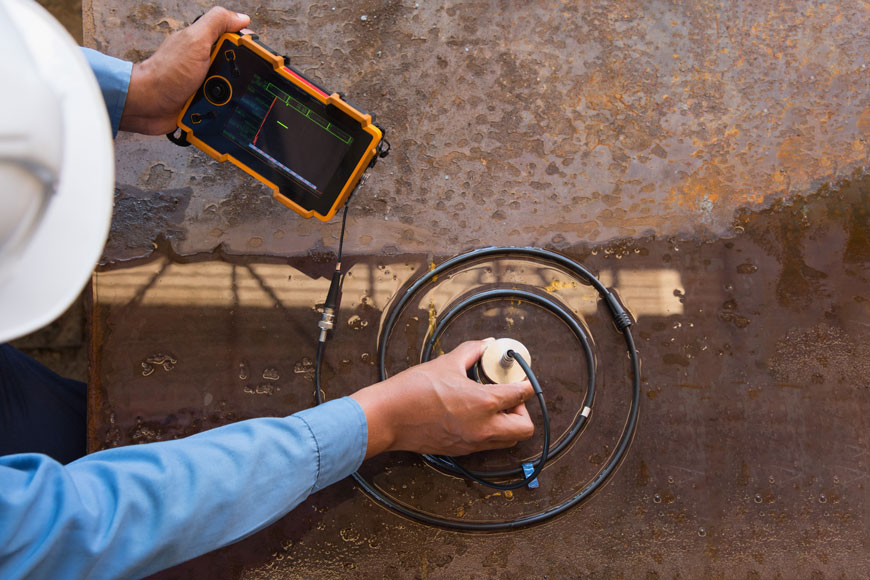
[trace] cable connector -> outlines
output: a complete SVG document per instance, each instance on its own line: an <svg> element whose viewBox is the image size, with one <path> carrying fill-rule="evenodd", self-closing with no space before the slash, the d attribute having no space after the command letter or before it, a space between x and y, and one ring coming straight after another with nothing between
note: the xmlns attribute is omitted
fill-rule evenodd
<svg viewBox="0 0 870 580"><path fill-rule="evenodd" d="M341 281L341 264L339 261L333 274L321 318L317 325L320 330L318 341L322 343L327 341L328 332L334 328L334 322L339 300Z"/></svg>
<svg viewBox="0 0 870 580"><path fill-rule="evenodd" d="M318 340L320 343L326 342L328 332L334 328L334 319L335 317L333 308L324 307L321 319L318 323L318 326L320 330L320 334Z"/></svg>

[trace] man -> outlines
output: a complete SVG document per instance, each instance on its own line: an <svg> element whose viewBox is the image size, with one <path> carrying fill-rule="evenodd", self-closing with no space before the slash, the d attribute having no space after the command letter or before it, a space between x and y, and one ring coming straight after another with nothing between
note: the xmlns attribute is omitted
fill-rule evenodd
<svg viewBox="0 0 870 580"><path fill-rule="evenodd" d="M489 388L467 380L465 372L482 353L487 341L466 342L450 353L350 395L288 417L255 419L228 425L184 439L100 451L64 464L42 451L52 452L53 442L83 433L84 392L6 346L0 352L0 399L4 423L0 433L0 493L0 578L126 578L142 577L246 537L283 516L307 496L355 471L364 459L384 451L401 450L451 455L508 446L531 436L534 428L523 403L534 394L528 382ZM107 232L112 196L111 133L98 90L67 35L32 0L3 0L0 17L11 26L16 53L0 61L2 78L15 80L14 90L0 91L0 251L0 342L34 330L63 311L83 286L98 257ZM176 114L205 77L211 45L222 33L247 27L249 17L215 7L189 28L169 36L153 56L135 66L90 52L87 57L98 74L112 128L159 135L174 130ZM27 426L13 420L19 410L42 432L53 426L69 429L53 438L19 435ZM60 454L76 456L75 448L65 447Z"/></svg>

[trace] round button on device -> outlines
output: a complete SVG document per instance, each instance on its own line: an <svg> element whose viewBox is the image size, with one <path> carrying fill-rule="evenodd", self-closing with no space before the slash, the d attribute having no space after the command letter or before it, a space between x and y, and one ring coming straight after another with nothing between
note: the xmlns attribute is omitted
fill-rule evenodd
<svg viewBox="0 0 870 580"><path fill-rule="evenodd" d="M205 97L208 102L216 106L222 106L228 103L232 96L232 88L230 84L225 78L218 75L214 75L206 79L202 89Z"/></svg>

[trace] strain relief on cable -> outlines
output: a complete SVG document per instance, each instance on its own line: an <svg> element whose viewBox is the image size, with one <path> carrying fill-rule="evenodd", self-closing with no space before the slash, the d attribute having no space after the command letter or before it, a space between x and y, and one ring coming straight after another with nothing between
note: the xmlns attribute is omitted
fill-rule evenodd
<svg viewBox="0 0 870 580"><path fill-rule="evenodd" d="M341 279L340 262L339 267L334 271L332 277L325 303L325 307L333 310L337 308L341 283Z"/></svg>
<svg viewBox="0 0 870 580"><path fill-rule="evenodd" d="M607 291L605 298L612 313L617 328L621 331L633 324L631 317L613 293Z"/></svg>

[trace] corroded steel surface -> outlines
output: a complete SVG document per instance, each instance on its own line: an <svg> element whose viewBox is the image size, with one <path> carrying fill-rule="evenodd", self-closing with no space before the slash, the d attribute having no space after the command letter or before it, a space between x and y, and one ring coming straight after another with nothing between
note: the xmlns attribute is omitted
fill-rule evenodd
<svg viewBox="0 0 870 580"><path fill-rule="evenodd" d="M420 526L377 507L348 481L324 490L259 535L163 574L164 578L569 578L580 577L849 578L870 576L867 511L870 311L870 141L870 9L866 3L558 3L428 3L402 2L243 4L266 43L289 54L300 69L378 115L394 148L353 202L345 251L350 254L344 302L324 370L328 396L339 396L376 379L375 347L383 310L406 281L435 261L472 247L494 244L537 245L559 249L615 286L637 320L634 330L643 361L641 421L626 460L609 484L586 503L545 526L500 534L458 534ZM118 207L103 270L95 280L90 443L95 448L177 437L242 418L289 413L311 404L316 311L326 292L339 225L300 220L237 170L159 139L125 136L118 138ZM627 365L617 337L595 304L581 301L576 307L595 334L602 390L588 430L563 460L544 472L542 493L554 493L599 467L624 419ZM114 4L86 1L86 41L120 57L141 58L206 7L181 3ZM389 456L365 466L385 484L456 517L511 514L535 496L523 489L512 498L417 472ZM554 395L553 421L563 426L573 413L572 356L540 366ZM519 318L512 313L459 324L455 335L517 332ZM559 352L549 332L522 338L534 357ZM423 336L430 313L425 303L401 335L410 342ZM570 295L571 286L545 275L539 282L557 295Z"/></svg>
<svg viewBox="0 0 870 580"><path fill-rule="evenodd" d="M453 253L473 246L512 243L560 247L636 235L717 234L728 230L735 209L812 191L819 183L843 176L870 160L870 9L865 2L566 2L550 5L533 2L415 2L409 1L240 3L233 8L247 11L265 43L286 54L306 74L377 116L393 146L393 152L354 199L350 222L358 224L347 250L371 255L389 246L412 252L430 250L436 238L438 253ZM228 164L217 165L200 152L176 148L166 140L124 136L117 139L119 198L116 227L105 258L110 261L150 252L153 237L165 234L179 253L207 252L222 242L232 254L296 254L334 242L338 226L301 220L268 198L268 190ZM181 28L204 10L204 5L168 1L115 3L89 0L85 8L86 42L114 55L137 60L151 53L168 32Z"/></svg>
<svg viewBox="0 0 870 580"><path fill-rule="evenodd" d="M864 578L870 571L867 549L868 420L870 384L870 278L868 274L870 177L865 174L799 201L739 215L734 236L708 242L640 239L568 251L618 291L637 319L634 330L643 360L641 422L629 455L608 486L559 519L539 527L494 535L449 533L407 521L372 504L348 481L317 494L263 533L167 573L164 577L288 578L403 578L744 577ZM192 262L166 256L97 274L94 314L95 349L92 389L92 449L172 438L248 417L289 413L313 404L312 363L317 314L312 307L325 295L331 264L307 258L284 263L262 258L205 257ZM511 498L414 467L413 458L388 456L368 463L363 471L397 495L431 512L453 517L504 518L577 488L601 467L625 418L628 393L625 349L601 306L577 296L568 300L591 328L601 372L591 424L572 449L543 473L541 490L517 490ZM376 341L383 310L406 280L429 267L424 255L351 258L336 338L330 343L324 371L327 397L335 397L376 380ZM468 315L447 342L480 335L517 336L530 347L550 402L554 431L559 434L577 411L584 386L578 354L546 319L513 306L493 317ZM421 341L432 313L425 300L402 329L392 368L405 366L402 344ZM576 287L550 275L541 279L552 294L570 296ZM505 455L487 455L487 468L502 466ZM531 454L540 441L538 437L517 452Z"/></svg>

